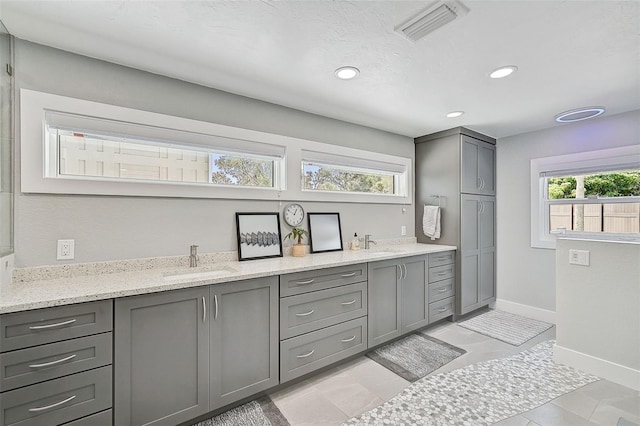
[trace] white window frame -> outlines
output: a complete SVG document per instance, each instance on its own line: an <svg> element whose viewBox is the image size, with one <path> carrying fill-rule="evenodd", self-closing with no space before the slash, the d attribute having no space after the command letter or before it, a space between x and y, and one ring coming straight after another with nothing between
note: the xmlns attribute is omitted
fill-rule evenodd
<svg viewBox="0 0 640 426"><path fill-rule="evenodd" d="M581 170L593 173L594 170L608 170L630 168L635 169L640 167L640 145L632 146L549 157L532 159L530 171L531 183L531 247L537 248L556 249L556 237L549 230L549 205L554 204L590 204L605 203L613 201L617 203L624 202L640 202L640 197L601 198L595 199L571 199L549 202L545 175L574 173L579 174ZM598 233L596 235L605 235L608 240L618 240L622 241L628 239L629 234ZM596 233L579 233L595 235Z"/></svg>
<svg viewBox="0 0 640 426"><path fill-rule="evenodd" d="M240 199L317 201L359 203L413 204L413 159L390 155L228 126L50 94L24 89L20 90L21 154L21 191L25 193L74 194L99 195ZM46 142L45 115L47 111L86 117L99 120L114 122L121 126L134 126L155 132L166 132L178 138L180 145L207 146L219 148L229 148L235 143L245 144L249 152L282 152L282 164L278 172L281 178L279 189L266 188L156 181L135 182L131 180L123 181L50 177L46 177ZM403 195L398 197L385 194L302 191L301 163L304 150L352 159L363 159L367 163L402 170ZM172 140L161 135L160 139Z"/></svg>

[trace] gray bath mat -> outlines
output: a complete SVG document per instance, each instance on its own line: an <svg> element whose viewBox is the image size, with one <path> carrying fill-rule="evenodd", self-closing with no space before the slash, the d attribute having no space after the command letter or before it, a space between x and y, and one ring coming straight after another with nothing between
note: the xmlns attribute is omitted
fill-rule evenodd
<svg viewBox="0 0 640 426"><path fill-rule="evenodd" d="M290 424L269 397L265 396L225 412L217 416L198 423L193 426L236 426L240 425L245 426L289 426Z"/></svg>
<svg viewBox="0 0 640 426"><path fill-rule="evenodd" d="M553 326L552 324L501 311L493 310L461 322L457 325L482 334L497 339L515 346L519 346Z"/></svg>
<svg viewBox="0 0 640 426"><path fill-rule="evenodd" d="M432 337L416 333L367 353L366 356L410 382L414 382L434 371L466 352L466 351Z"/></svg>

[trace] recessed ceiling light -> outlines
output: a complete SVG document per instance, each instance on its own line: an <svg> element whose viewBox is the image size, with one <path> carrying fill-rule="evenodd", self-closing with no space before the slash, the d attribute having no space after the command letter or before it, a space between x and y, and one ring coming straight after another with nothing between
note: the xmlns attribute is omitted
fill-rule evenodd
<svg viewBox="0 0 640 426"><path fill-rule="evenodd" d="M554 117L556 122L563 123L573 122L580 121L592 118L600 115L605 112L605 108L598 106L592 106L566 111L559 114Z"/></svg>
<svg viewBox="0 0 640 426"><path fill-rule="evenodd" d="M358 76L360 72L358 68L351 66L345 66L339 68L335 70L335 76L341 79L346 80L352 79Z"/></svg>
<svg viewBox="0 0 640 426"><path fill-rule="evenodd" d="M447 119L448 118L455 118L460 116L464 114L464 111L453 111L446 114Z"/></svg>
<svg viewBox="0 0 640 426"><path fill-rule="evenodd" d="M516 66L511 65L509 66L504 66L496 69L489 74L490 78L497 79L506 77L517 71L518 67Z"/></svg>

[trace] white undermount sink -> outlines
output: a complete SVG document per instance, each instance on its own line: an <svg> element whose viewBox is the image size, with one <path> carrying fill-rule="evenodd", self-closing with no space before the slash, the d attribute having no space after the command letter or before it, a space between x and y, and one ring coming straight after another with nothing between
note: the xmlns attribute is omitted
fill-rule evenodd
<svg viewBox="0 0 640 426"><path fill-rule="evenodd" d="M164 279L169 281L184 280L188 279L199 280L215 278L232 274L238 272L234 268L226 266L213 266L211 267L200 267L180 270L167 273L164 274Z"/></svg>

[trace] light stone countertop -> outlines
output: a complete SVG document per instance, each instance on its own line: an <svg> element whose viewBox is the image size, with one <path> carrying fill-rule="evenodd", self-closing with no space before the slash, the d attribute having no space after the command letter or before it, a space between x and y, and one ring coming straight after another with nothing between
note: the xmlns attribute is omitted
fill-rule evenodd
<svg viewBox="0 0 640 426"><path fill-rule="evenodd" d="M141 270L80 276L63 277L22 282L18 281L0 286L0 314L99 300L229 282L261 277L368 262L446 251L457 250L455 246L416 243L385 246L368 250L329 252L296 257L289 256L258 260L242 261L228 261L208 264L195 268L173 266ZM207 271L221 271L213 277L203 278L186 277L168 280L164 277L170 274L207 272Z"/></svg>

